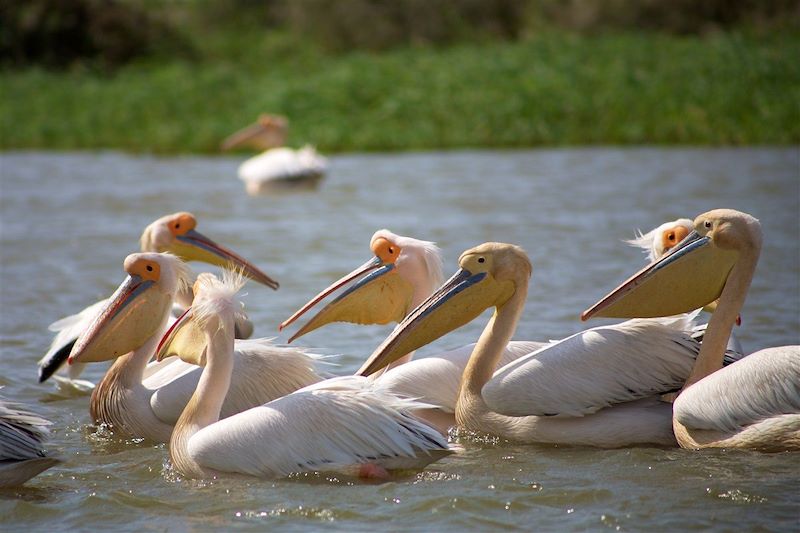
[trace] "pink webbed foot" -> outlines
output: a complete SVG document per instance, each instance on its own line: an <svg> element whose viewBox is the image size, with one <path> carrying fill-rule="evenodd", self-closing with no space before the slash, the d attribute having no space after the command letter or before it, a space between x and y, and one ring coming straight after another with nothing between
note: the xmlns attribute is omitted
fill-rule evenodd
<svg viewBox="0 0 800 533"><path fill-rule="evenodd" d="M365 463L358 466L358 478L371 479L388 480L390 476L389 472L384 468L374 463Z"/></svg>

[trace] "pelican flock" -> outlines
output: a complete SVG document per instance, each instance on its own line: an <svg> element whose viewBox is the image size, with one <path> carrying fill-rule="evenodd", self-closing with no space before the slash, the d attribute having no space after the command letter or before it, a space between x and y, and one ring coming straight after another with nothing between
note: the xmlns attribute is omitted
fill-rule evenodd
<svg viewBox="0 0 800 533"><path fill-rule="evenodd" d="M730 447L769 450L800 450L800 346L784 346L763 349L723 369L722 362L727 342L747 294L761 252L762 234L759 221L750 215L729 209L718 209L699 215L693 223L694 231L681 242L672 253L642 270L582 314L584 320L593 317L663 316L703 306L720 299L709 323L700 353L674 405L673 426L678 443L685 448Z"/></svg>
<svg viewBox="0 0 800 533"><path fill-rule="evenodd" d="M168 442L174 425L196 386L201 374L200 367L174 362L146 373L148 363L155 355L156 348L167 327L173 300L188 284L189 276L186 266L179 258L167 253L138 253L126 257L124 268L128 275L90 327L83 332L74 345L68 359L69 363L115 360L92 393L90 404L90 414L95 422L108 424L123 435L144 438L157 442ZM234 414L319 380L313 358L303 350L278 347L263 339L239 341L234 356L234 382L222 406L223 417Z"/></svg>
<svg viewBox="0 0 800 533"><path fill-rule="evenodd" d="M383 228L373 235L370 245L375 257L325 289L278 327L283 330L331 293L362 276L299 329L289 341L334 321L344 321L363 324L398 322L431 295L442 280L442 261L440 251L434 243L397 235ZM535 357L535 364L548 367L554 379L546 378L543 370L537 371L545 383L537 384L542 394L572 380L574 388L581 388L599 374L618 373L614 380L609 379L605 399L599 401L606 406L641 397L647 390L651 396L660 388L664 393L680 385L689 374L689 361L698 351L697 343L684 338L683 358L672 350L656 351L651 356L656 363L650 365L655 375L645 378L625 371L629 336L619 335L617 343L594 351L591 358L581 351L565 350L551 341L509 341L503 350L497 365L501 367L553 343L550 349ZM378 377L378 383L392 393L421 399L435 407L416 413L445 432L455 424L455 408L463 372L475 345L471 344L408 363L414 352L402 355L387 366L389 370ZM660 257L679 241L688 231L679 234L684 222L680 220L673 223L666 223L638 239L635 244L650 249ZM653 423L666 432L668 425L666 416L659 421L652 417ZM687 334L691 331L690 321L673 322ZM571 380L563 377L567 361L572 363ZM523 395L530 377L525 376L518 378ZM565 409L563 398L558 394L553 400L562 406L547 409ZM657 442L664 444L674 442L669 436L662 436ZM619 325L621 331L628 327L641 328L640 323ZM573 347L584 338L580 337L572 342ZM735 360L734 351L729 351L730 359ZM623 386L628 392L627 396L620 390ZM628 440L620 440L619 445L626 444ZM672 348L666 341L662 346ZM572 413L580 417L580 410Z"/></svg>
<svg viewBox="0 0 800 533"><path fill-rule="evenodd" d="M250 195L254 195L287 189L316 187L327 171L327 160L323 157L311 146L307 145L297 150L284 146L288 128L288 121L285 117L272 115L261 115L257 122L229 136L222 144L222 150L228 150L239 146L248 145L265 151L247 160L240 165L238 171L239 178L245 183L246 192Z"/></svg>
<svg viewBox="0 0 800 533"><path fill-rule="evenodd" d="M389 479L397 470L420 470L460 450L447 440L454 436L487 434L516 442L615 448L625 446L738 447L770 452L800 449L800 346L769 347L744 357L733 333L760 254L762 238L759 221L744 213L720 208L691 219L675 219L627 242L644 250L651 263L582 314L584 320L597 316L627 319L619 323L595 327L556 341L512 341L528 295L533 266L525 250L513 244L488 242L463 252L457 273L444 282L442 253L435 243L380 230L369 241L373 257L314 296L278 327L283 331L337 291L342 291L290 336L289 342L334 322L398 325L353 375L333 376L322 368L318 351L279 345L268 339L246 339L254 330L237 295L247 278L277 290L277 282L244 258L197 232L197 219L187 211L166 215L147 226L140 240L141 252L128 255L123 266L127 276L112 296L50 326L59 332L39 366L41 382L67 361L74 386L83 363L113 362L92 392L88 409L93 422L111 427L116 435L167 443L172 466L182 476L198 479L229 475L277 478L300 472L329 471L367 478ZM61 461L43 451L49 422L4 400L0 405L0 486L17 486ZM491 307L494 313L475 343L417 360L414 351L478 317ZM226 147L250 141L263 147L284 141L286 122L266 116L261 123L231 137ZM193 260L223 267L224 275L192 274L185 262ZM711 312L708 326L695 325L700 309Z"/></svg>
<svg viewBox="0 0 800 533"><path fill-rule="evenodd" d="M278 289L278 283L232 251L214 241L196 230L197 220L193 214L186 212L179 212L161 217L147 226L140 237L140 247L142 252L169 252L187 261L196 261L227 268L239 268L253 279L273 289ZM63 366L79 335L84 332L107 304L109 300L105 299L88 306L78 313L61 319L51 324L48 328L56 333L48 350L38 363L39 371L39 382L45 381ZM58 378L60 387L71 387L86 391L91 390L95 384L78 379L85 366L79 362L68 366L68 378ZM191 285L179 289L175 296L177 307L181 311L191 305L192 298ZM236 329L238 338L248 338L252 333L254 327L244 313L238 318Z"/></svg>

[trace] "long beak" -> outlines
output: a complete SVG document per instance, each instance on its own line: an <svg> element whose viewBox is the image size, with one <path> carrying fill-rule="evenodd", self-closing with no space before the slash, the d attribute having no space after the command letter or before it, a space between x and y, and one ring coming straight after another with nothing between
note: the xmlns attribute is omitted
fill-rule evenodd
<svg viewBox="0 0 800 533"><path fill-rule="evenodd" d="M326 306L302 327L290 338L289 342L328 323L340 321L361 324L383 324L401 321L409 309L414 287L398 274L393 263L385 263L377 256L335 282L318 294L279 326L279 331L288 326L330 294L363 275L359 280Z"/></svg>
<svg viewBox="0 0 800 533"><path fill-rule="evenodd" d="M156 350L156 360L160 361L169 356L176 355L186 362L202 366L205 364L205 355L206 341L205 334L197 326L193 320L193 312L191 306L174 322L163 336Z"/></svg>
<svg viewBox="0 0 800 533"><path fill-rule="evenodd" d="M667 316L686 312L703 307L717 299L720 295L730 272L738 258L738 253L715 246L709 237L692 232L667 255L649 265L630 278L583 313L580 318L584 321L595 316L618 318L643 318Z"/></svg>
<svg viewBox="0 0 800 533"><path fill-rule="evenodd" d="M498 284L491 275L484 272L474 274L461 268L454 276L409 314L376 350L357 372L358 375L369 376L406 354L437 339L449 332L471 321L488 308L497 304L498 296Z"/></svg>
<svg viewBox="0 0 800 533"><path fill-rule="evenodd" d="M186 260L197 260L232 270L240 271L246 276L275 290L279 288L279 283L267 275L251 263L234 252L224 247L195 230L189 230L184 234L176 237L176 243L167 250Z"/></svg>
<svg viewBox="0 0 800 533"><path fill-rule="evenodd" d="M83 332L75 343L68 358L68 363L81 362L96 362L110 360L137 349L156 333L162 322L167 309L171 304L171 298L153 287L154 281L144 280L136 275L129 275L112 296L109 302L88 329Z"/></svg>
<svg viewBox="0 0 800 533"><path fill-rule="evenodd" d="M259 123L255 123L244 128L232 134L224 140L221 146L221 150L228 150L236 147L246 142L263 133L265 128Z"/></svg>

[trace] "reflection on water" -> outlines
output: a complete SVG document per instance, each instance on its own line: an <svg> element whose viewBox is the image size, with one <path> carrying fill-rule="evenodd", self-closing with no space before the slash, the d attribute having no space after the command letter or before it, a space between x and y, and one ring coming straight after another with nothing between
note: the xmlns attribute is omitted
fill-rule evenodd
<svg viewBox="0 0 800 533"><path fill-rule="evenodd" d="M165 214L186 209L199 217L198 229L250 259L282 283L278 292L249 283L245 300L259 336L276 336L277 325L320 289L369 258L368 239L379 228L438 242L444 251L446 276L455 270L459 252L488 239L518 243L528 251L534 266L530 295L516 338L541 340L566 336L586 326L577 320L579 313L643 263L642 254L620 242L665 221L725 206L749 212L761 220L766 240L737 333L746 351L800 341L800 151L793 149L586 149L339 156L331 159L331 172L317 191L248 198L235 174L239 159L133 157L117 154L4 154L0 159L0 243L0 330L5 394L29 404L54 422L51 447L66 461L22 489L0 495L0 522L4 529L70 530L96 527L183 529L287 527L317 529L322 523L348 529L384 528L457 530L514 527L522 529L797 529L800 504L800 454L761 454L720 450L699 453L651 448L603 450L460 440L466 451L409 478L376 486L317 474L274 481L231 479L191 482L169 473L166 447L125 443L89 428L88 398L54 396L52 386L36 384L36 362L50 343L49 323L111 293L123 279L122 259L136 249L143 226ZM352 372L392 328L334 324L303 337L301 344L329 354L340 354L334 372ZM475 340L486 322L479 319L422 351L429 353ZM97 381L105 365L94 365L85 376ZM295 330L277 336L284 342Z"/></svg>

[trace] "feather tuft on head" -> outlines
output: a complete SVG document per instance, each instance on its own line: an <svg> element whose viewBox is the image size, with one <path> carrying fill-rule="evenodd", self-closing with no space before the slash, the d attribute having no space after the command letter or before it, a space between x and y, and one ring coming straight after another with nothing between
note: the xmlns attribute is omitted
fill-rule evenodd
<svg viewBox="0 0 800 533"><path fill-rule="evenodd" d="M652 262L664 255L666 251L664 242L662 238L664 232L671 228L680 226L685 227L687 231L691 231L693 227L693 222L685 218L681 218L663 224L644 234L638 229L636 238L628 240L623 240L628 244L635 247L641 248L648 257L648 261Z"/></svg>
<svg viewBox="0 0 800 533"><path fill-rule="evenodd" d="M403 250L397 261L398 269L406 268L404 264L412 258L416 258L421 261L421 265L417 265L425 270L427 274L425 278L429 280L431 285L426 292L432 292L442 284L444 280L443 271L443 263L441 251L435 242L421 240L395 234L387 229L381 229L374 234L371 240L371 245L377 238L383 238L400 246Z"/></svg>
<svg viewBox="0 0 800 533"><path fill-rule="evenodd" d="M212 320L219 319L220 328L233 327L235 321L246 317L243 304L237 296L240 290L244 286L246 278L240 270L235 272L224 270L221 279L210 273L200 273L194 285L194 300L192 306L192 311L194 319L202 328Z"/></svg>

